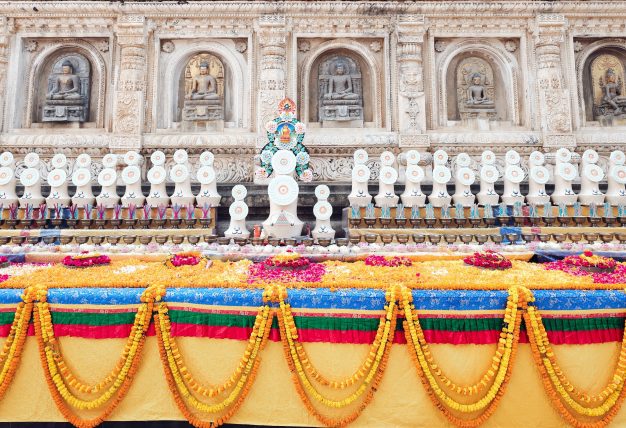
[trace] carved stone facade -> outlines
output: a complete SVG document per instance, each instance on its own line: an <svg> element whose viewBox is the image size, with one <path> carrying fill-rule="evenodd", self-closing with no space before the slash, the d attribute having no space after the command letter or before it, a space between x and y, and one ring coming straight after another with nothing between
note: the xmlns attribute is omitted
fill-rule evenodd
<svg viewBox="0 0 626 428"><path fill-rule="evenodd" d="M193 156L206 149L214 151L218 181L254 181L255 154L265 142L265 123L276 115L276 104L286 96L295 100L308 131L306 140L316 181L349 181L353 150L364 147L373 159L385 149L398 153L414 147L425 155L442 147L453 155L462 151L476 156L487 147L500 155L512 148L524 153L566 146L579 152L592 147L606 157L609 151L626 147L626 32L626 1L590 1L580 2L543 1L297 2L132 2L0 2L0 148L19 154L35 150L46 160L59 151L73 157L86 150L97 160L105 153L139 149L146 157L153 151L187 148ZM41 114L48 77L59 59L84 57L89 69L89 94L84 121L43 121ZM200 54L221 64L218 91L223 109L223 127L181 127L189 62ZM358 91L361 120L351 125L323 126L319 119L323 95L320 83L328 78L323 61L345 57L352 75L353 92ZM491 101L482 115L466 105L471 90ZM470 77L481 73L480 84Z"/></svg>

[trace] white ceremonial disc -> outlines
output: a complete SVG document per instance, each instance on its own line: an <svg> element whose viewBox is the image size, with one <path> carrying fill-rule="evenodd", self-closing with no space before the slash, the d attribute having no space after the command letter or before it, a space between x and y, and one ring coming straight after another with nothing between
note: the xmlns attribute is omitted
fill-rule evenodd
<svg viewBox="0 0 626 428"><path fill-rule="evenodd" d="M66 182L67 178L67 174L65 170L61 169L53 169L48 175L47 179L48 183L51 187L57 187L61 186Z"/></svg>
<svg viewBox="0 0 626 428"><path fill-rule="evenodd" d="M167 175L166 171L164 167L160 165L155 165L148 171L147 176L148 181L152 184L157 185L163 183L166 179Z"/></svg>
<svg viewBox="0 0 626 428"><path fill-rule="evenodd" d="M421 158L420 153L416 150L408 150L405 155L407 164L408 165L416 165L420 162Z"/></svg>
<svg viewBox="0 0 626 428"><path fill-rule="evenodd" d="M1 154L0 155L0 166L10 166L14 164L14 157L12 153L7 151L6 151Z"/></svg>
<svg viewBox="0 0 626 428"><path fill-rule="evenodd" d="M236 220L242 220L246 218L248 214L248 206L243 201L239 200L240 201L235 201L231 204L229 208L229 212L231 219Z"/></svg>
<svg viewBox="0 0 626 428"><path fill-rule="evenodd" d="M278 150L272 157L271 164L276 174L291 174L295 170L297 161L295 156L291 150L286 150Z"/></svg>
<svg viewBox="0 0 626 428"><path fill-rule="evenodd" d="M180 164L175 164L170 170L170 176L171 180L175 183L181 183L185 181L189 176L189 171L186 165Z"/></svg>
<svg viewBox="0 0 626 428"><path fill-rule="evenodd" d="M26 167L31 168L38 166L40 159L38 154L33 152L31 152L26 155L24 159L24 163Z"/></svg>
<svg viewBox="0 0 626 428"><path fill-rule="evenodd" d="M538 166L544 164L545 160L545 156L542 152L538 151L534 151L530 154L529 159L530 163L531 163Z"/></svg>
<svg viewBox="0 0 626 428"><path fill-rule="evenodd" d="M565 180L570 181L574 180L577 176L577 170L575 166L568 162L564 162L566 163L561 163L557 164L557 174Z"/></svg>
<svg viewBox="0 0 626 428"><path fill-rule="evenodd" d="M440 149L436 151L435 151L433 155L433 160L434 164L438 165L442 165L446 163L448 160L448 155L444 150Z"/></svg>
<svg viewBox="0 0 626 428"><path fill-rule="evenodd" d="M247 195L247 190L245 186L241 185L235 185L232 189L231 193L233 197L236 201L243 201Z"/></svg>
<svg viewBox="0 0 626 428"><path fill-rule="evenodd" d="M440 165L436 165L433 169L433 181L440 184L445 184L449 182L451 178L451 174L450 169L444 166Z"/></svg>
<svg viewBox="0 0 626 428"><path fill-rule="evenodd" d="M79 155L76 159L75 165L79 168L86 168L90 166L91 162L91 158L88 154L84 153Z"/></svg>
<svg viewBox="0 0 626 428"><path fill-rule="evenodd" d="M565 148L561 148L557 150L556 155L556 160L559 162L563 163L567 163L571 161L572 155L572 154L569 149Z"/></svg>
<svg viewBox="0 0 626 428"><path fill-rule="evenodd" d="M409 165L406 169L405 174L406 180L407 180L412 183L419 183L423 180L425 175L424 172L423 168L417 165Z"/></svg>
<svg viewBox="0 0 626 428"><path fill-rule="evenodd" d="M102 164L104 168L115 168L117 165L118 156L116 154L108 153L110 154L105 155L102 160Z"/></svg>
<svg viewBox="0 0 626 428"><path fill-rule="evenodd" d="M201 165L206 166L212 166L214 162L214 156L212 152L208 151L203 151L205 152L202 152L199 158L199 161Z"/></svg>
<svg viewBox="0 0 626 428"><path fill-rule="evenodd" d="M355 165L352 171L352 179L357 182L360 183L366 183L369 181L370 177L370 168L365 165L361 164L356 164L358 165Z"/></svg>
<svg viewBox="0 0 626 428"><path fill-rule="evenodd" d="M499 172L497 168L493 165L487 164L482 167L480 173L481 180L485 181L487 183L494 183L498 180L499 176Z"/></svg>
<svg viewBox="0 0 626 428"><path fill-rule="evenodd" d="M329 220L332 215L333 210L331 204L324 200L316 203L313 208L313 212L316 219L321 220Z"/></svg>
<svg viewBox="0 0 626 428"><path fill-rule="evenodd" d="M521 183L523 180L525 175L522 169L522 168L517 165L510 165L506 168L505 173L505 178L510 181L514 183Z"/></svg>
<svg viewBox="0 0 626 428"><path fill-rule="evenodd" d="M64 168L67 164L67 157L63 154L58 153L54 155L51 160L51 166L56 169L60 168Z"/></svg>
<svg viewBox="0 0 626 428"><path fill-rule="evenodd" d="M609 160L615 165L624 165L625 162L626 164L626 157L623 151L619 150L614 150L616 151L611 152ZM5 164L0 161L0 164L4 165ZM0 158L1 160L1 156L0 154Z"/></svg>
<svg viewBox="0 0 626 428"><path fill-rule="evenodd" d="M198 169L197 174L197 179L200 183L201 184L209 184L215 181L216 174L212 166L203 166Z"/></svg>
<svg viewBox="0 0 626 428"><path fill-rule="evenodd" d="M86 185L90 182L91 178L91 173L89 169L85 168L77 168L72 175L72 183L76 186L84 186Z"/></svg>
<svg viewBox="0 0 626 428"><path fill-rule="evenodd" d="M40 175L39 171L36 169L31 167L24 170L23 171L20 177L20 181L22 185L26 186L30 186L34 185L39 181Z"/></svg>
<svg viewBox="0 0 626 428"><path fill-rule="evenodd" d="M471 163L471 158L468 154L464 153L459 153L456 157L456 165L460 167L469 167Z"/></svg>
<svg viewBox="0 0 626 428"><path fill-rule="evenodd" d="M588 179L593 182L600 182L604 177L604 173L601 167L595 164L586 164L583 169L583 175Z"/></svg>
<svg viewBox="0 0 626 428"><path fill-rule="evenodd" d="M461 184L466 185L470 185L474 183L475 179L475 175L474 171L470 168L466 167L461 167L463 168L459 168L456 172L456 178Z"/></svg>
<svg viewBox="0 0 626 428"><path fill-rule="evenodd" d="M398 173L397 170L389 166L382 166L379 173L379 178L382 183L389 185L393 184L397 181L398 177Z"/></svg>
<svg viewBox="0 0 626 428"><path fill-rule="evenodd" d="M123 159L127 166L139 165L141 161L141 156L135 151L129 151L124 155Z"/></svg>
<svg viewBox="0 0 626 428"><path fill-rule="evenodd" d="M164 165L166 161L166 157L163 151L157 150L151 154L150 159L153 166L162 166Z"/></svg>
<svg viewBox="0 0 626 428"><path fill-rule="evenodd" d="M354 152L353 156L354 162L356 164L365 164L368 160L368 153L363 149L358 149Z"/></svg>
<svg viewBox="0 0 626 428"><path fill-rule="evenodd" d="M97 178L98 182L101 186L110 186L116 183L117 179L117 174L115 169L111 168L105 168L100 171Z"/></svg>
<svg viewBox="0 0 626 428"><path fill-rule="evenodd" d="M494 152L490 150L484 150L481 156L481 163L484 165L491 165L495 164L496 160L496 156Z"/></svg>
<svg viewBox="0 0 626 428"><path fill-rule="evenodd" d="M599 155L596 151L592 149L588 149L583 153L582 158L583 162L591 164L593 164L597 163L599 159Z"/></svg>
<svg viewBox="0 0 626 428"><path fill-rule="evenodd" d="M296 181L291 176L278 176L271 180L268 187L269 200L279 205L289 205L296 201L299 193L299 187Z"/></svg>
<svg viewBox="0 0 626 428"><path fill-rule="evenodd" d="M126 167L122 170L122 179L124 183L128 185L133 184L141 180L141 171L139 167L135 165L131 165Z"/></svg>
<svg viewBox="0 0 626 428"><path fill-rule="evenodd" d="M4 166L0 168L0 185L5 185L9 183L12 179L14 175L14 170L8 167Z"/></svg>
<svg viewBox="0 0 626 428"><path fill-rule="evenodd" d="M626 184L626 166L622 165L617 165L613 167L612 167L610 171L610 177L618 183L622 184Z"/></svg>
<svg viewBox="0 0 626 428"><path fill-rule="evenodd" d="M508 150L505 156L505 162L509 165L516 165L520 163L520 156L518 152L514 150Z"/></svg>
<svg viewBox="0 0 626 428"><path fill-rule="evenodd" d="M395 161L395 156L392 152L388 151L384 151L381 155L380 158L381 162L381 166L392 166Z"/></svg>
<svg viewBox="0 0 626 428"><path fill-rule="evenodd" d="M328 186L326 185L318 185L315 189L315 195L318 200L327 200L330 195L330 190Z"/></svg>
<svg viewBox="0 0 626 428"><path fill-rule="evenodd" d="M173 159L176 164L183 164L187 162L188 160L188 155L187 151L183 149L179 149L174 152Z"/></svg>
<svg viewBox="0 0 626 428"><path fill-rule="evenodd" d="M549 180L549 170L545 166L541 165L537 165L530 168L529 174L530 179L539 184L546 184Z"/></svg>

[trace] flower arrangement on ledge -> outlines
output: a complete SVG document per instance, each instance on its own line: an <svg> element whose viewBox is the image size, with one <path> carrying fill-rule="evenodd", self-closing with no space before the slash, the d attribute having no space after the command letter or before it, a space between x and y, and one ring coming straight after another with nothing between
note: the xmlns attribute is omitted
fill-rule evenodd
<svg viewBox="0 0 626 428"><path fill-rule="evenodd" d="M288 251L266 259L264 263L266 268L273 269L289 269L293 270L306 269L310 264L310 260L306 258L295 252Z"/></svg>
<svg viewBox="0 0 626 428"><path fill-rule="evenodd" d="M558 270L576 276L590 276L594 283L611 284L621 284L626 283L626 265L619 263L614 259L593 254L591 251L586 251L577 256L569 256L557 261L544 264L545 269L550 270Z"/></svg>
<svg viewBox="0 0 626 428"><path fill-rule="evenodd" d="M107 255L95 253L82 253L77 255L71 256L67 256L62 260L62 264L66 267L75 268L85 268L89 267L107 265L111 263L111 259Z"/></svg>
<svg viewBox="0 0 626 428"><path fill-rule="evenodd" d="M194 266L199 264L202 260L206 260L206 267L208 268L212 262L198 252L181 252L168 256L165 262L166 267L175 268L183 266Z"/></svg>
<svg viewBox="0 0 626 428"><path fill-rule="evenodd" d="M312 263L308 258L302 257L297 253L288 251L269 258L260 263L256 263L250 266L248 283L277 281L282 282L310 282L315 283L321 281L326 269L324 265L320 263Z"/></svg>
<svg viewBox="0 0 626 428"><path fill-rule="evenodd" d="M512 266L512 262L501 254L491 250L487 250L483 252L477 252L472 255L465 258L463 260L465 264L485 269L500 270L510 269Z"/></svg>
<svg viewBox="0 0 626 428"><path fill-rule="evenodd" d="M406 266L412 266L412 261L407 257L397 256L391 257L387 257L376 255L370 255L364 261L367 266L397 267Z"/></svg>
<svg viewBox="0 0 626 428"><path fill-rule="evenodd" d="M9 266L11 264L6 256L0 256L0 268L4 268Z"/></svg>

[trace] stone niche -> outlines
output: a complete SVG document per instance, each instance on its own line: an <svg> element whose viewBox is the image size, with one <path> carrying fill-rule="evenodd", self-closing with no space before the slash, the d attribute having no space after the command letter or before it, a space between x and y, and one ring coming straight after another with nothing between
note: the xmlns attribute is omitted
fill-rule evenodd
<svg viewBox="0 0 626 428"><path fill-rule="evenodd" d="M579 102L582 108L583 122L588 125L613 126L626 126L626 92L625 87L626 73L626 41L618 39L597 39L593 41L589 39L575 40L574 46L577 51L577 77L579 81Z"/></svg>
<svg viewBox="0 0 626 428"><path fill-rule="evenodd" d="M436 63L436 80L433 85L441 85L436 92L438 113L436 127L457 127L463 129L486 131L491 130L505 130L521 126L523 122L522 102L519 95L520 77L517 58L518 40L492 40L453 39L435 41Z"/></svg>
<svg viewBox="0 0 626 428"><path fill-rule="evenodd" d="M161 40L158 74L152 85L150 101L153 106L153 127L159 132L221 132L226 129L250 127L250 79L247 61L247 39L217 40L168 40ZM197 88L202 86L202 79L208 79L199 73L203 62L208 66L208 73L211 77L212 85L216 86L214 94L207 96L192 94L195 84Z"/></svg>
<svg viewBox="0 0 626 428"><path fill-rule="evenodd" d="M28 40L25 59L27 72L15 77L19 82L15 87L23 90L23 98L16 101L13 121L16 128L103 128L106 93L106 62L103 50L108 51L108 41L104 40L58 41L60 42Z"/></svg>
<svg viewBox="0 0 626 428"><path fill-rule="evenodd" d="M382 128L386 126L384 113L386 97L384 87L384 76L382 72L384 68L384 43L382 39L307 39L298 39L298 78L300 83L299 92L299 116L308 121L309 128Z"/></svg>

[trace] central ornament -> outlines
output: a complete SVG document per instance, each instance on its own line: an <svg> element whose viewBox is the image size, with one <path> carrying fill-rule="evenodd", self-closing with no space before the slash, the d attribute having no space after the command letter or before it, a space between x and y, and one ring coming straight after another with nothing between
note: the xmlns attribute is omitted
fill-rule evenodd
<svg viewBox="0 0 626 428"><path fill-rule="evenodd" d="M270 203L270 213L268 218L262 225L269 236L280 238L289 238L300 235L303 223L297 218L297 202L299 187L293 176L294 171L302 181L309 182L314 178L309 165L310 157L306 148L302 143L305 135L305 126L295 117L296 105L291 99L287 98L279 103L277 117L266 124L267 135L269 142L261 149L261 168L256 172L262 179L274 173L274 176L270 182L268 188Z"/></svg>

